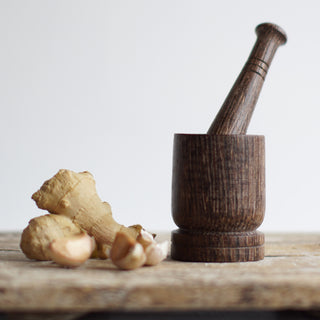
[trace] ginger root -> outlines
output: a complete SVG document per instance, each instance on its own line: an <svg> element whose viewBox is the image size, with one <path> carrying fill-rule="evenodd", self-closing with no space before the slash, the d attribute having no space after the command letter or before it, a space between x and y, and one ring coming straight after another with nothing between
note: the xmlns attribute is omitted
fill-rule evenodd
<svg viewBox="0 0 320 320"><path fill-rule="evenodd" d="M154 240L154 235L147 232L139 225L126 227L118 223L113 219L110 204L102 201L97 194L93 177L88 171L77 173L69 170L61 169L58 173L44 183L38 191L33 194L32 198L40 209L48 210L49 214L32 219L22 233L20 247L28 258L40 260L52 260L63 266L78 266L86 261L89 257L108 258L109 253L114 264L122 269L134 269L143 265L156 265L167 256L168 244L157 244Z"/></svg>
<svg viewBox="0 0 320 320"><path fill-rule="evenodd" d="M86 171L78 173L68 170L62 169L54 176L45 182L40 189L31 196L39 208L47 210L51 213L64 216L70 218L73 222L77 224L99 243L111 246L115 238L116 233L120 231L135 238L139 235L139 228L134 227L128 228L119 224L113 219L110 205L106 202L102 202L97 194L95 186L95 181L90 173Z"/></svg>
<svg viewBox="0 0 320 320"><path fill-rule="evenodd" d="M55 240L68 237L77 236L83 232L79 226L73 223L68 217L52 214L41 215L30 220L28 226L23 230L20 241L20 247L27 258L32 259L46 261L53 260L48 250L50 243ZM107 259L108 257L107 253L110 249L110 247L104 244L95 243L94 249L91 255L91 258Z"/></svg>

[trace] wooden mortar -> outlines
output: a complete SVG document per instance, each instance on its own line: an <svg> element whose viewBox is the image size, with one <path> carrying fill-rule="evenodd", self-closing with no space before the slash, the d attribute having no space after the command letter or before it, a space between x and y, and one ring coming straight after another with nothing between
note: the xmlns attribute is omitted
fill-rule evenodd
<svg viewBox="0 0 320 320"><path fill-rule="evenodd" d="M269 23L264 23L256 27L257 40L247 61L210 128L206 134L175 134L174 141L172 186L172 216L179 229L172 232L171 255L173 259L187 261L222 262L256 261L264 258L264 234L255 230L263 223L265 208L265 149L264 136L245 135L266 75L275 53L278 47L286 42L286 34L280 27Z"/></svg>

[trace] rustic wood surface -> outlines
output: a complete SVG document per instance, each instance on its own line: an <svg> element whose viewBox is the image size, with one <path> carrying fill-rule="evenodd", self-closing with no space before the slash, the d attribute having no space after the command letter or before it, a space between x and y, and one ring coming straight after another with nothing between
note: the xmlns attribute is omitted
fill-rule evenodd
<svg viewBox="0 0 320 320"><path fill-rule="evenodd" d="M1 233L0 238L0 312L77 312L100 311L175 311L208 310L245 310L320 309L320 234L272 234L266 236L266 256L264 260L256 262L234 263L190 263L167 260L155 267L146 267L131 271L122 271L115 269L109 261L91 260L78 269L62 269L52 262L41 262L28 260L19 249L18 244L20 235L16 233Z"/></svg>
<svg viewBox="0 0 320 320"><path fill-rule="evenodd" d="M236 134L245 134L247 130L252 115L271 62L278 47L287 41L286 33L277 25L269 23L258 25L256 29L257 39L255 44L248 59L226 99L214 120L207 133L215 135Z"/></svg>

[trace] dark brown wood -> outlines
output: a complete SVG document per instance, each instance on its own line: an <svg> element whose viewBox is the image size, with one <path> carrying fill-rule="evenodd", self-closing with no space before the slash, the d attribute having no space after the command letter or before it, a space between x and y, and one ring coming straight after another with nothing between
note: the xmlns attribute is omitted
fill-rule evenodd
<svg viewBox="0 0 320 320"><path fill-rule="evenodd" d="M286 42L287 38L285 32L279 27L270 23L264 23L256 27L257 40L245 65L206 135L193 135L179 134L175 135L174 145L172 191L172 216L179 229L172 232L172 241L171 254L173 259L188 261L236 262L260 260L264 258L264 235L256 230L263 221L265 208L265 149L263 136L251 136L245 135L256 103L270 64L278 47Z"/></svg>
<svg viewBox="0 0 320 320"><path fill-rule="evenodd" d="M264 256L264 239L262 234L255 231L263 221L265 208L265 173L264 136L236 135L198 135L176 134L174 143L172 190L172 215L175 223L181 229L172 233L172 257L177 260L227 262L262 260Z"/></svg>
<svg viewBox="0 0 320 320"><path fill-rule="evenodd" d="M264 234L258 231L246 232L205 232L180 230L172 231L172 247L171 254L172 258L183 261L216 262L242 262L262 260L264 257Z"/></svg>
<svg viewBox="0 0 320 320"><path fill-rule="evenodd" d="M285 33L279 26L269 23L260 24L256 29L257 39L253 49L246 63L217 115L207 133L214 135L237 134L245 134L246 132L260 92L270 65L278 47L286 42L287 38Z"/></svg>

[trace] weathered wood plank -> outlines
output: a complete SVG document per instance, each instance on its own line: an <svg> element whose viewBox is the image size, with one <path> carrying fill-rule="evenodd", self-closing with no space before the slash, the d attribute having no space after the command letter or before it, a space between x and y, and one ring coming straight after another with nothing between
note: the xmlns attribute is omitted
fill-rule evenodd
<svg viewBox="0 0 320 320"><path fill-rule="evenodd" d="M39 262L26 259L18 246L20 234L2 233L0 237L0 312L21 311L33 312L38 311L48 312L52 311L75 312L123 310L133 310L137 311L148 310L170 311L177 310L245 310L316 309L320 309L320 234L275 234L266 236L266 257L263 261L243 263L189 263L167 260L155 267L146 267L132 271L119 271L109 261L91 260L76 270L61 268L51 262Z"/></svg>

